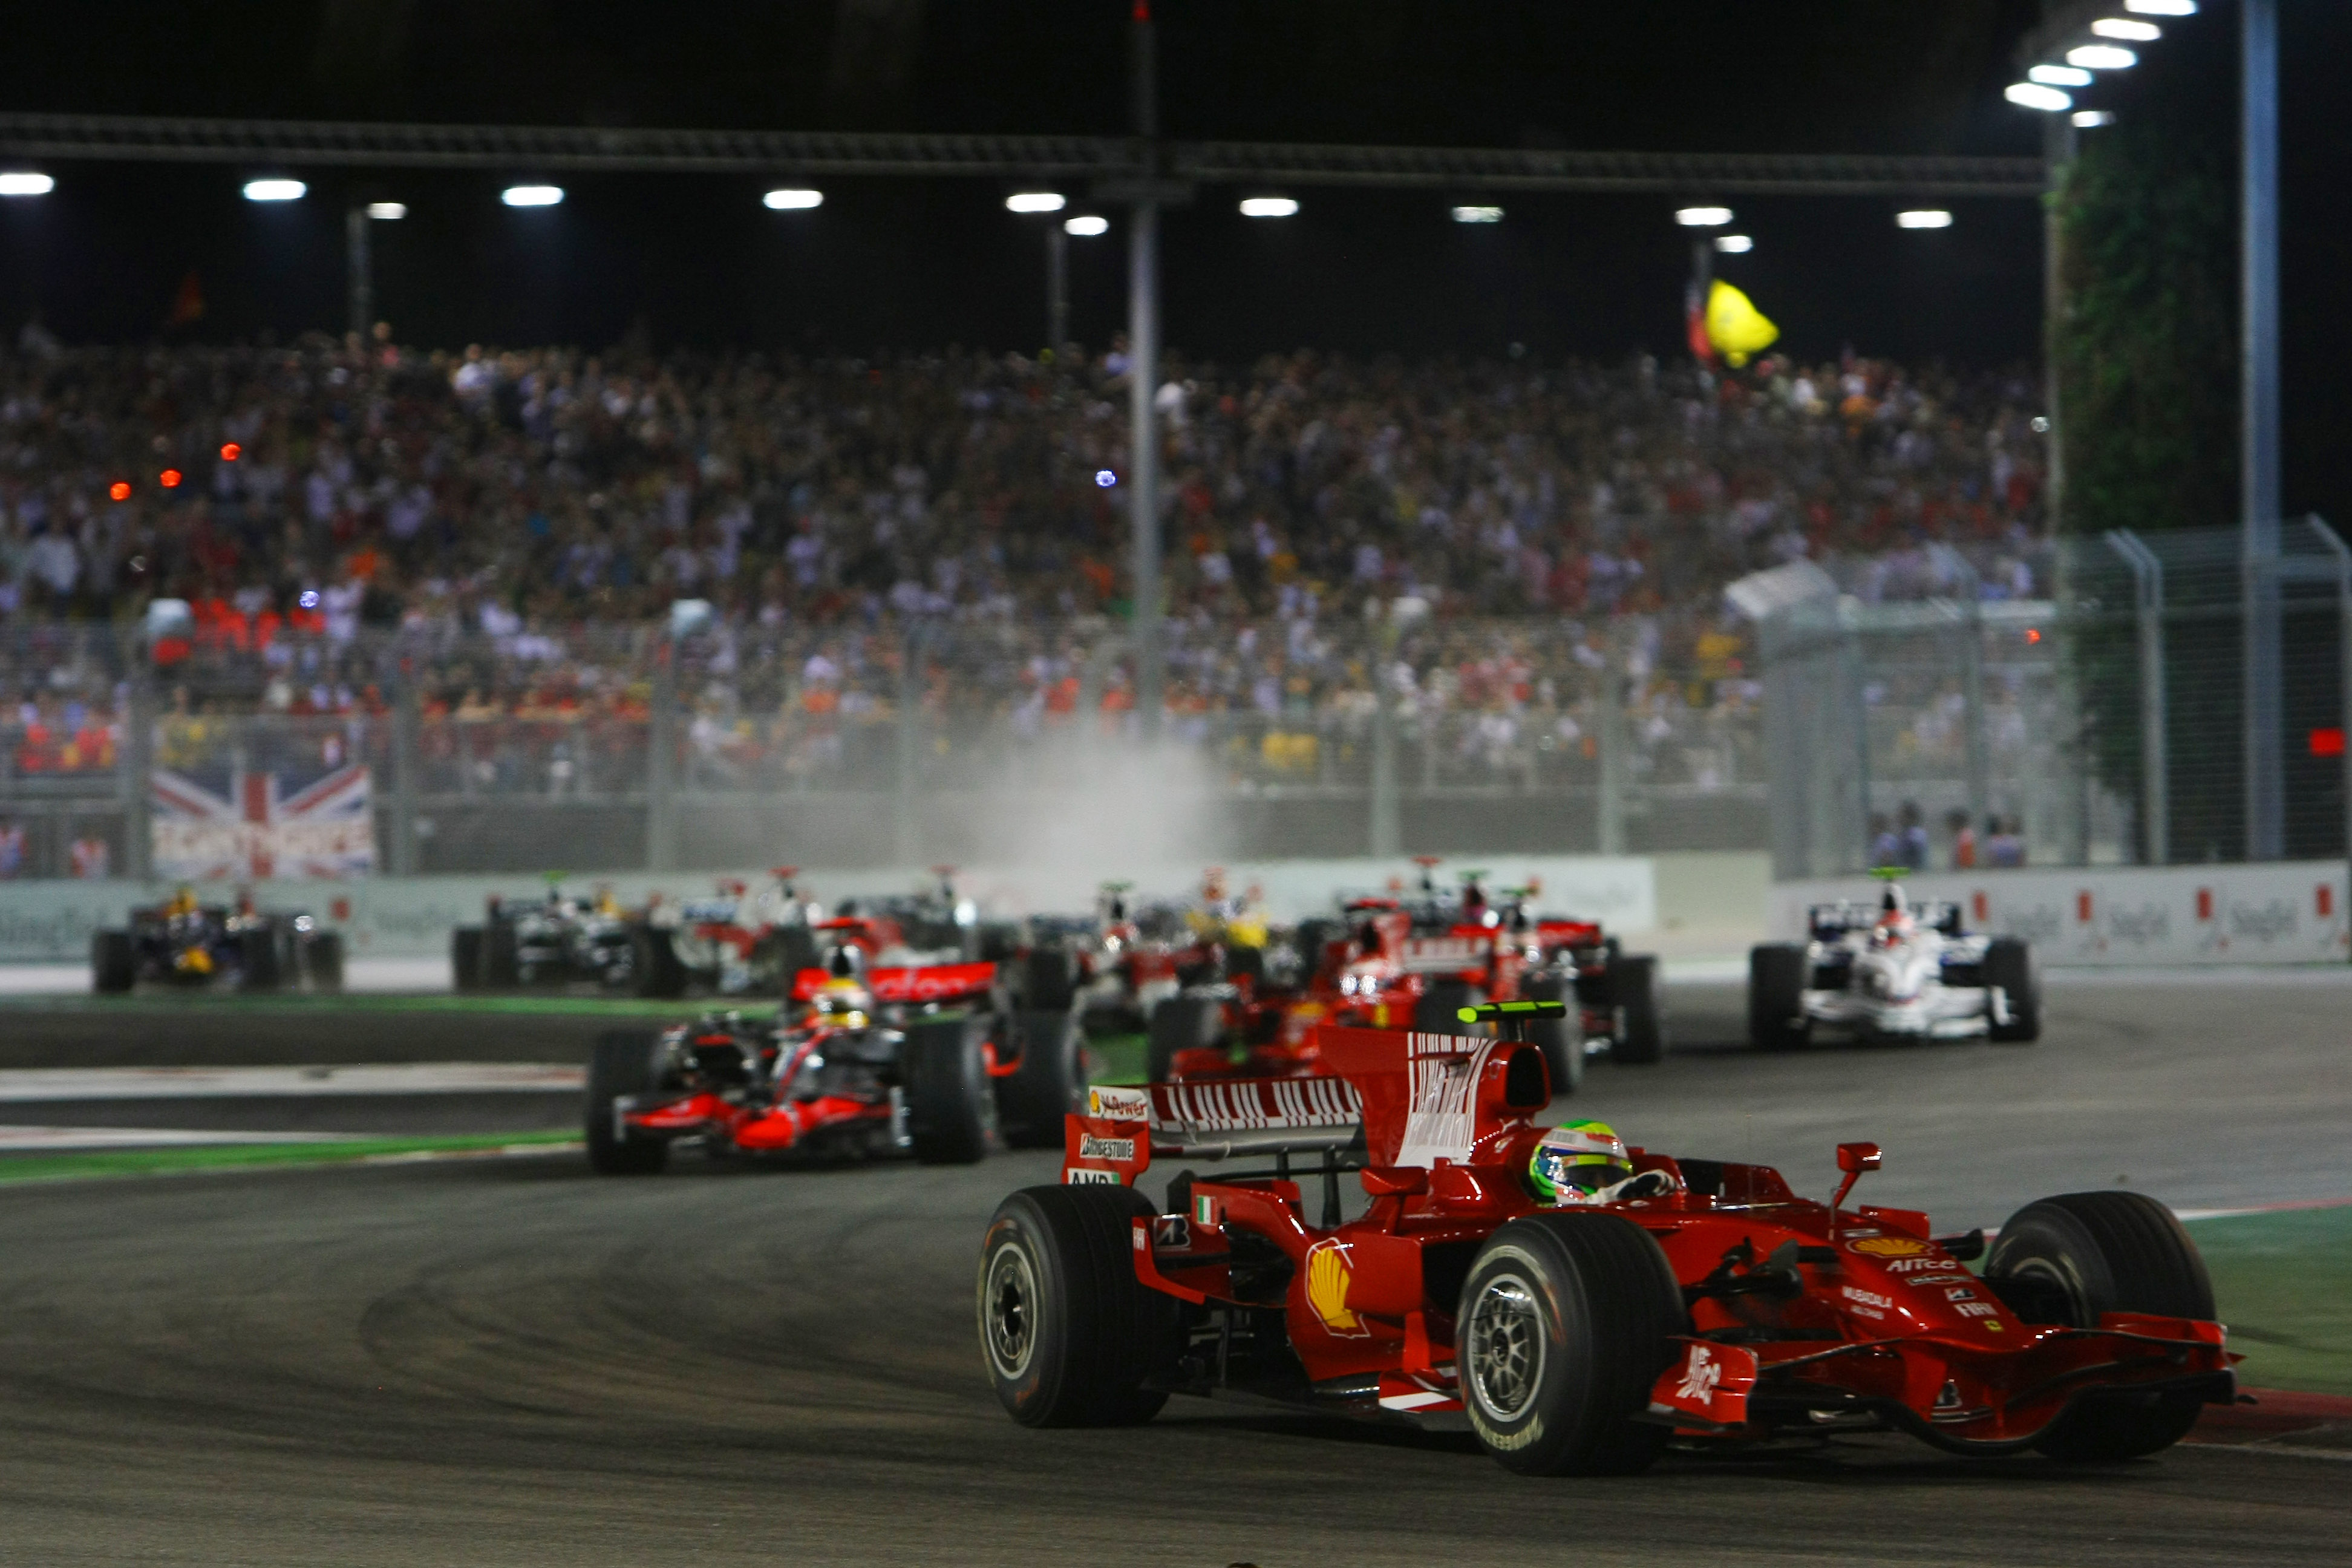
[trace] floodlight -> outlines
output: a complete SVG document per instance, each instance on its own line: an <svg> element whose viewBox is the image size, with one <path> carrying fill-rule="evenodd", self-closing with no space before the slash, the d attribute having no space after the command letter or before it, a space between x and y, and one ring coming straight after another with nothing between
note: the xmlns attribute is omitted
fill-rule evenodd
<svg viewBox="0 0 2352 1568"><path fill-rule="evenodd" d="M1951 226L1953 219L1950 211L1940 209L1910 209L1896 212L1895 220L1898 226L1906 229L1940 229Z"/></svg>
<svg viewBox="0 0 2352 1568"><path fill-rule="evenodd" d="M2068 63L2092 69L2123 69L2136 65L2137 57L2132 50L2111 45L2086 45L2071 49L2065 57Z"/></svg>
<svg viewBox="0 0 2352 1568"><path fill-rule="evenodd" d="M565 193L561 186L541 184L520 184L505 188L500 200L506 205L514 207L540 207L559 205L563 201Z"/></svg>
<svg viewBox="0 0 2352 1568"><path fill-rule="evenodd" d="M2073 100L2069 95L2053 88L2029 82L2012 84L2004 90L2007 100L2023 107L2048 112L2071 109Z"/></svg>
<svg viewBox="0 0 2352 1568"><path fill-rule="evenodd" d="M2091 85L2094 79L2091 72L2076 67L2042 64L2031 68L2027 75L2032 82L2061 88L2080 88Z"/></svg>
<svg viewBox="0 0 2352 1568"><path fill-rule="evenodd" d="M822 192L814 189L799 188L780 188L768 191L762 197L763 205L770 209L782 211L813 209L821 205L824 199Z"/></svg>
<svg viewBox="0 0 2352 1568"><path fill-rule="evenodd" d="M1504 208L1495 205L1457 205L1452 208L1453 221L1463 224L1491 224L1500 222L1504 216Z"/></svg>
<svg viewBox="0 0 2352 1568"><path fill-rule="evenodd" d="M1066 206L1066 199L1060 193L1034 191L1015 193L1005 197L1005 207L1012 212L1026 214L1059 212Z"/></svg>
<svg viewBox="0 0 2352 1568"><path fill-rule="evenodd" d="M2198 10L2196 0L2125 0L2125 9L2129 12L2145 15L2172 16L2194 16Z"/></svg>
<svg viewBox="0 0 2352 1568"><path fill-rule="evenodd" d="M1752 250L1754 242L1751 237L1742 234L1727 234L1716 237L1714 246L1717 251L1733 254L1744 254Z"/></svg>
<svg viewBox="0 0 2352 1568"><path fill-rule="evenodd" d="M2162 36L2160 27L2153 24L2119 18L2101 18L2091 23L2091 31L2095 37L2143 43L2158 41Z"/></svg>
<svg viewBox="0 0 2352 1568"><path fill-rule="evenodd" d="M1080 215L1066 219L1063 226L1068 235L1082 237L1097 237L1107 233L1109 226L1108 219L1100 215Z"/></svg>
<svg viewBox="0 0 2352 1568"><path fill-rule="evenodd" d="M2108 126L2114 124L2116 117L2111 110L2078 110L2071 117L2074 126L2086 129Z"/></svg>
<svg viewBox="0 0 2352 1568"><path fill-rule="evenodd" d="M247 200L260 203L289 202L300 199L306 195L307 187L302 181L288 178L261 178L247 182L243 187L243 195Z"/></svg>
<svg viewBox="0 0 2352 1568"><path fill-rule="evenodd" d="M55 182L52 176L45 174L24 171L0 172L0 196L15 197L47 195L53 190Z"/></svg>
<svg viewBox="0 0 2352 1568"><path fill-rule="evenodd" d="M1730 208L1718 206L1695 206L1678 209L1675 216L1679 225L1695 227L1719 226L1730 223L1734 216Z"/></svg>
<svg viewBox="0 0 2352 1568"><path fill-rule="evenodd" d="M1261 196L1243 199L1239 204L1239 211L1243 216L1257 218L1278 218L1295 216L1299 209L1299 204L1293 198L1278 196Z"/></svg>
<svg viewBox="0 0 2352 1568"><path fill-rule="evenodd" d="M405 218L407 212L405 205L398 202L374 202L368 205L365 210L368 217L373 220L383 221L396 221Z"/></svg>

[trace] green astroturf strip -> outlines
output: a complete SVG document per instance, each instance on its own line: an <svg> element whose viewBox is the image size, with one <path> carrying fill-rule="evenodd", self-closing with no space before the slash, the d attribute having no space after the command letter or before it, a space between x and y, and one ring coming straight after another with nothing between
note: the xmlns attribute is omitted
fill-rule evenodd
<svg viewBox="0 0 2352 1568"><path fill-rule="evenodd" d="M559 1145L578 1142L577 1131L545 1130L505 1134L346 1140L315 1143L234 1144L95 1151L0 1159L0 1183L56 1178L138 1174L271 1165L341 1163L375 1157L493 1150L521 1145Z"/></svg>
<svg viewBox="0 0 2352 1568"><path fill-rule="evenodd" d="M2238 1369L2242 1383L2252 1386L2352 1395L2352 1205L2210 1218L2188 1226L2212 1278L2219 1317L2230 1329L2229 1347L2247 1357Z"/></svg>

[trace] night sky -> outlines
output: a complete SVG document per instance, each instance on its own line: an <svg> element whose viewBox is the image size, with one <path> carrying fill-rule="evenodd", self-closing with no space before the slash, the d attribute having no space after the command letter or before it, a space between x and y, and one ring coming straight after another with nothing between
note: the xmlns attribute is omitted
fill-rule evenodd
<svg viewBox="0 0 2352 1568"><path fill-rule="evenodd" d="M962 343L1033 349L1044 332L1042 223L1003 213L996 183L827 179L818 212L768 213L752 175L565 175L562 208L517 213L497 204L507 174L306 171L311 199L275 209L240 200L241 167L55 164L56 195L0 205L0 326L37 310L69 342L153 338L184 277L201 279L208 340L341 326L341 208L355 196L404 200L412 216L375 227L379 309L405 342L734 343L849 352ZM0 107L105 112L608 124L1122 133L1126 126L1126 0L846 0L654 6L527 0L267 0L205 7L81 1L15 9L0 68ZM2039 118L2000 100L2034 0L1649 0L1639 6L1559 0L1160 0L1163 120L1174 137L1664 150L2032 153ZM1363 351L1613 355L1675 349L1688 243L1665 196L1507 195L1500 226L1451 224L1449 194L1302 191L1298 219L1256 224L1234 215L1234 190L1212 188L1166 221L1168 341L1221 358L1306 345ZM2039 213L2029 201L1954 201L1951 230L1897 232L1892 198L1728 198L1757 248L1720 264L1782 326L1788 349L2004 365L2037 354L2042 282ZM2352 411L2335 368L2352 341L2338 201L2352 158L2335 68L2352 47L2346 7L2284 0L2290 509L2328 504L2341 486L2332 433ZM2100 100L2126 113L2193 113L2231 141L2235 6L2210 0ZM1073 331L1099 344L1123 320L1123 244L1073 240Z"/></svg>

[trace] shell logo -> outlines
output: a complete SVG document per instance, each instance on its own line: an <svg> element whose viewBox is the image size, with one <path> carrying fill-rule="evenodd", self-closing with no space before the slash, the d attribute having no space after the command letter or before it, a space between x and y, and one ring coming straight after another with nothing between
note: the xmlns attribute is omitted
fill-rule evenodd
<svg viewBox="0 0 2352 1568"><path fill-rule="evenodd" d="M1898 1237L1876 1237L1854 1241L1849 1244L1850 1250L1871 1256L1885 1258L1912 1257L1926 1253L1928 1249L1928 1244L1916 1239Z"/></svg>
<svg viewBox="0 0 2352 1568"><path fill-rule="evenodd" d="M1357 1315L1345 1305L1352 1273L1346 1244L1327 1239L1310 1247L1307 1261L1307 1296L1308 1304L1329 1333L1339 1337L1365 1337L1370 1332Z"/></svg>

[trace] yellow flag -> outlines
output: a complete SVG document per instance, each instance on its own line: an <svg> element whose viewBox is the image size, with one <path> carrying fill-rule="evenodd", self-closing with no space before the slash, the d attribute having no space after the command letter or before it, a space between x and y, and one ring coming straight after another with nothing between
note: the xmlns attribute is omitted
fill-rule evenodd
<svg viewBox="0 0 2352 1568"><path fill-rule="evenodd" d="M1706 312L1706 328L1709 342L1729 365L1738 368L1777 340L1780 331L1772 321L1762 314L1741 290L1719 279L1712 283Z"/></svg>

